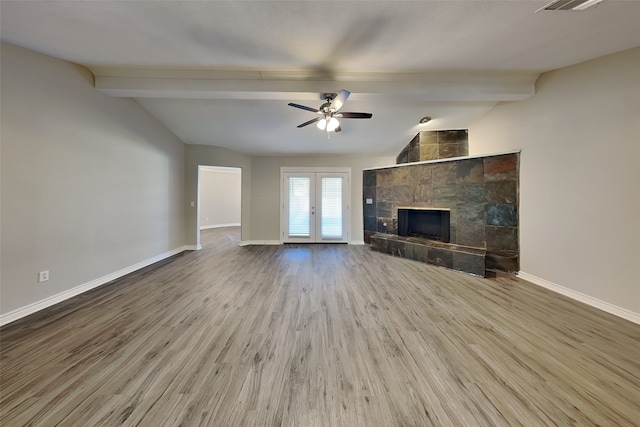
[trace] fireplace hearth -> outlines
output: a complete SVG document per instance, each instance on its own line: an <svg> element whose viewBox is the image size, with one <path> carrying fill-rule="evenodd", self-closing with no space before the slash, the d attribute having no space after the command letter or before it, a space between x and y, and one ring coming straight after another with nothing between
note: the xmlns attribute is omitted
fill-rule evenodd
<svg viewBox="0 0 640 427"><path fill-rule="evenodd" d="M450 243L450 211L446 209L418 208L398 208L398 235L406 237L421 237L446 243Z"/></svg>

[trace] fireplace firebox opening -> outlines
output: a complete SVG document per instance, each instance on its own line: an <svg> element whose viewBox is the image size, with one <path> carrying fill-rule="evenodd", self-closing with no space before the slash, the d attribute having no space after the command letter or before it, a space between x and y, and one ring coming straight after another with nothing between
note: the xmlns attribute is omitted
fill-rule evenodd
<svg viewBox="0 0 640 427"><path fill-rule="evenodd" d="M398 235L408 237L421 237L448 243L450 242L450 211L446 209L414 208L398 208Z"/></svg>

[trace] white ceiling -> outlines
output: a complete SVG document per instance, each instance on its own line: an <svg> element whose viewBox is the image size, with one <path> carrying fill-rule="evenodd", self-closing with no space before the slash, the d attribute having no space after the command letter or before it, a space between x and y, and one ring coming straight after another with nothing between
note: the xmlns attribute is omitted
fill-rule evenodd
<svg viewBox="0 0 640 427"><path fill-rule="evenodd" d="M640 45L640 0L609 0L581 12L537 12L548 0L352 1L0 1L1 40L83 65L95 72L97 88L108 95L133 97L186 143L216 145L251 154L362 154L395 155L419 130L465 128L500 101L524 99L534 94L534 82L540 72L556 69ZM300 130L295 126L314 117L313 113L286 106L290 101L318 108L321 92L336 92L344 88L353 92L343 110L374 113L372 120L343 120L341 133L328 136L311 125ZM429 125L416 125L424 114L435 118Z"/></svg>

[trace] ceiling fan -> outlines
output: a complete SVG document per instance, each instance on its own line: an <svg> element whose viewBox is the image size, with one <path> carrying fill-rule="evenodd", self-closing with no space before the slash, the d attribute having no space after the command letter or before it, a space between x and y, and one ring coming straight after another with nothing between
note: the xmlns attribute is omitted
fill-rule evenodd
<svg viewBox="0 0 640 427"><path fill-rule="evenodd" d="M317 127L328 132L341 132L341 127L338 118L353 119L368 119L372 117L372 113L350 112L342 112L340 111L350 94L348 90L341 90L338 94L330 93L321 94L326 102L317 109L293 103L287 105L316 113L319 116L297 126L299 128L309 125L313 123L317 123Z"/></svg>

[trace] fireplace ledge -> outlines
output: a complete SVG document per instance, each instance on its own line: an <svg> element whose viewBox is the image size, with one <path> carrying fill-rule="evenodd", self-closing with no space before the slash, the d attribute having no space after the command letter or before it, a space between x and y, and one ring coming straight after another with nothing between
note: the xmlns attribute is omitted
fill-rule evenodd
<svg viewBox="0 0 640 427"><path fill-rule="evenodd" d="M378 233L371 236L371 249L395 256L411 259L432 265L444 267L454 270L482 277L486 277L486 249L441 242L429 239L417 237L405 237L392 234Z"/></svg>

